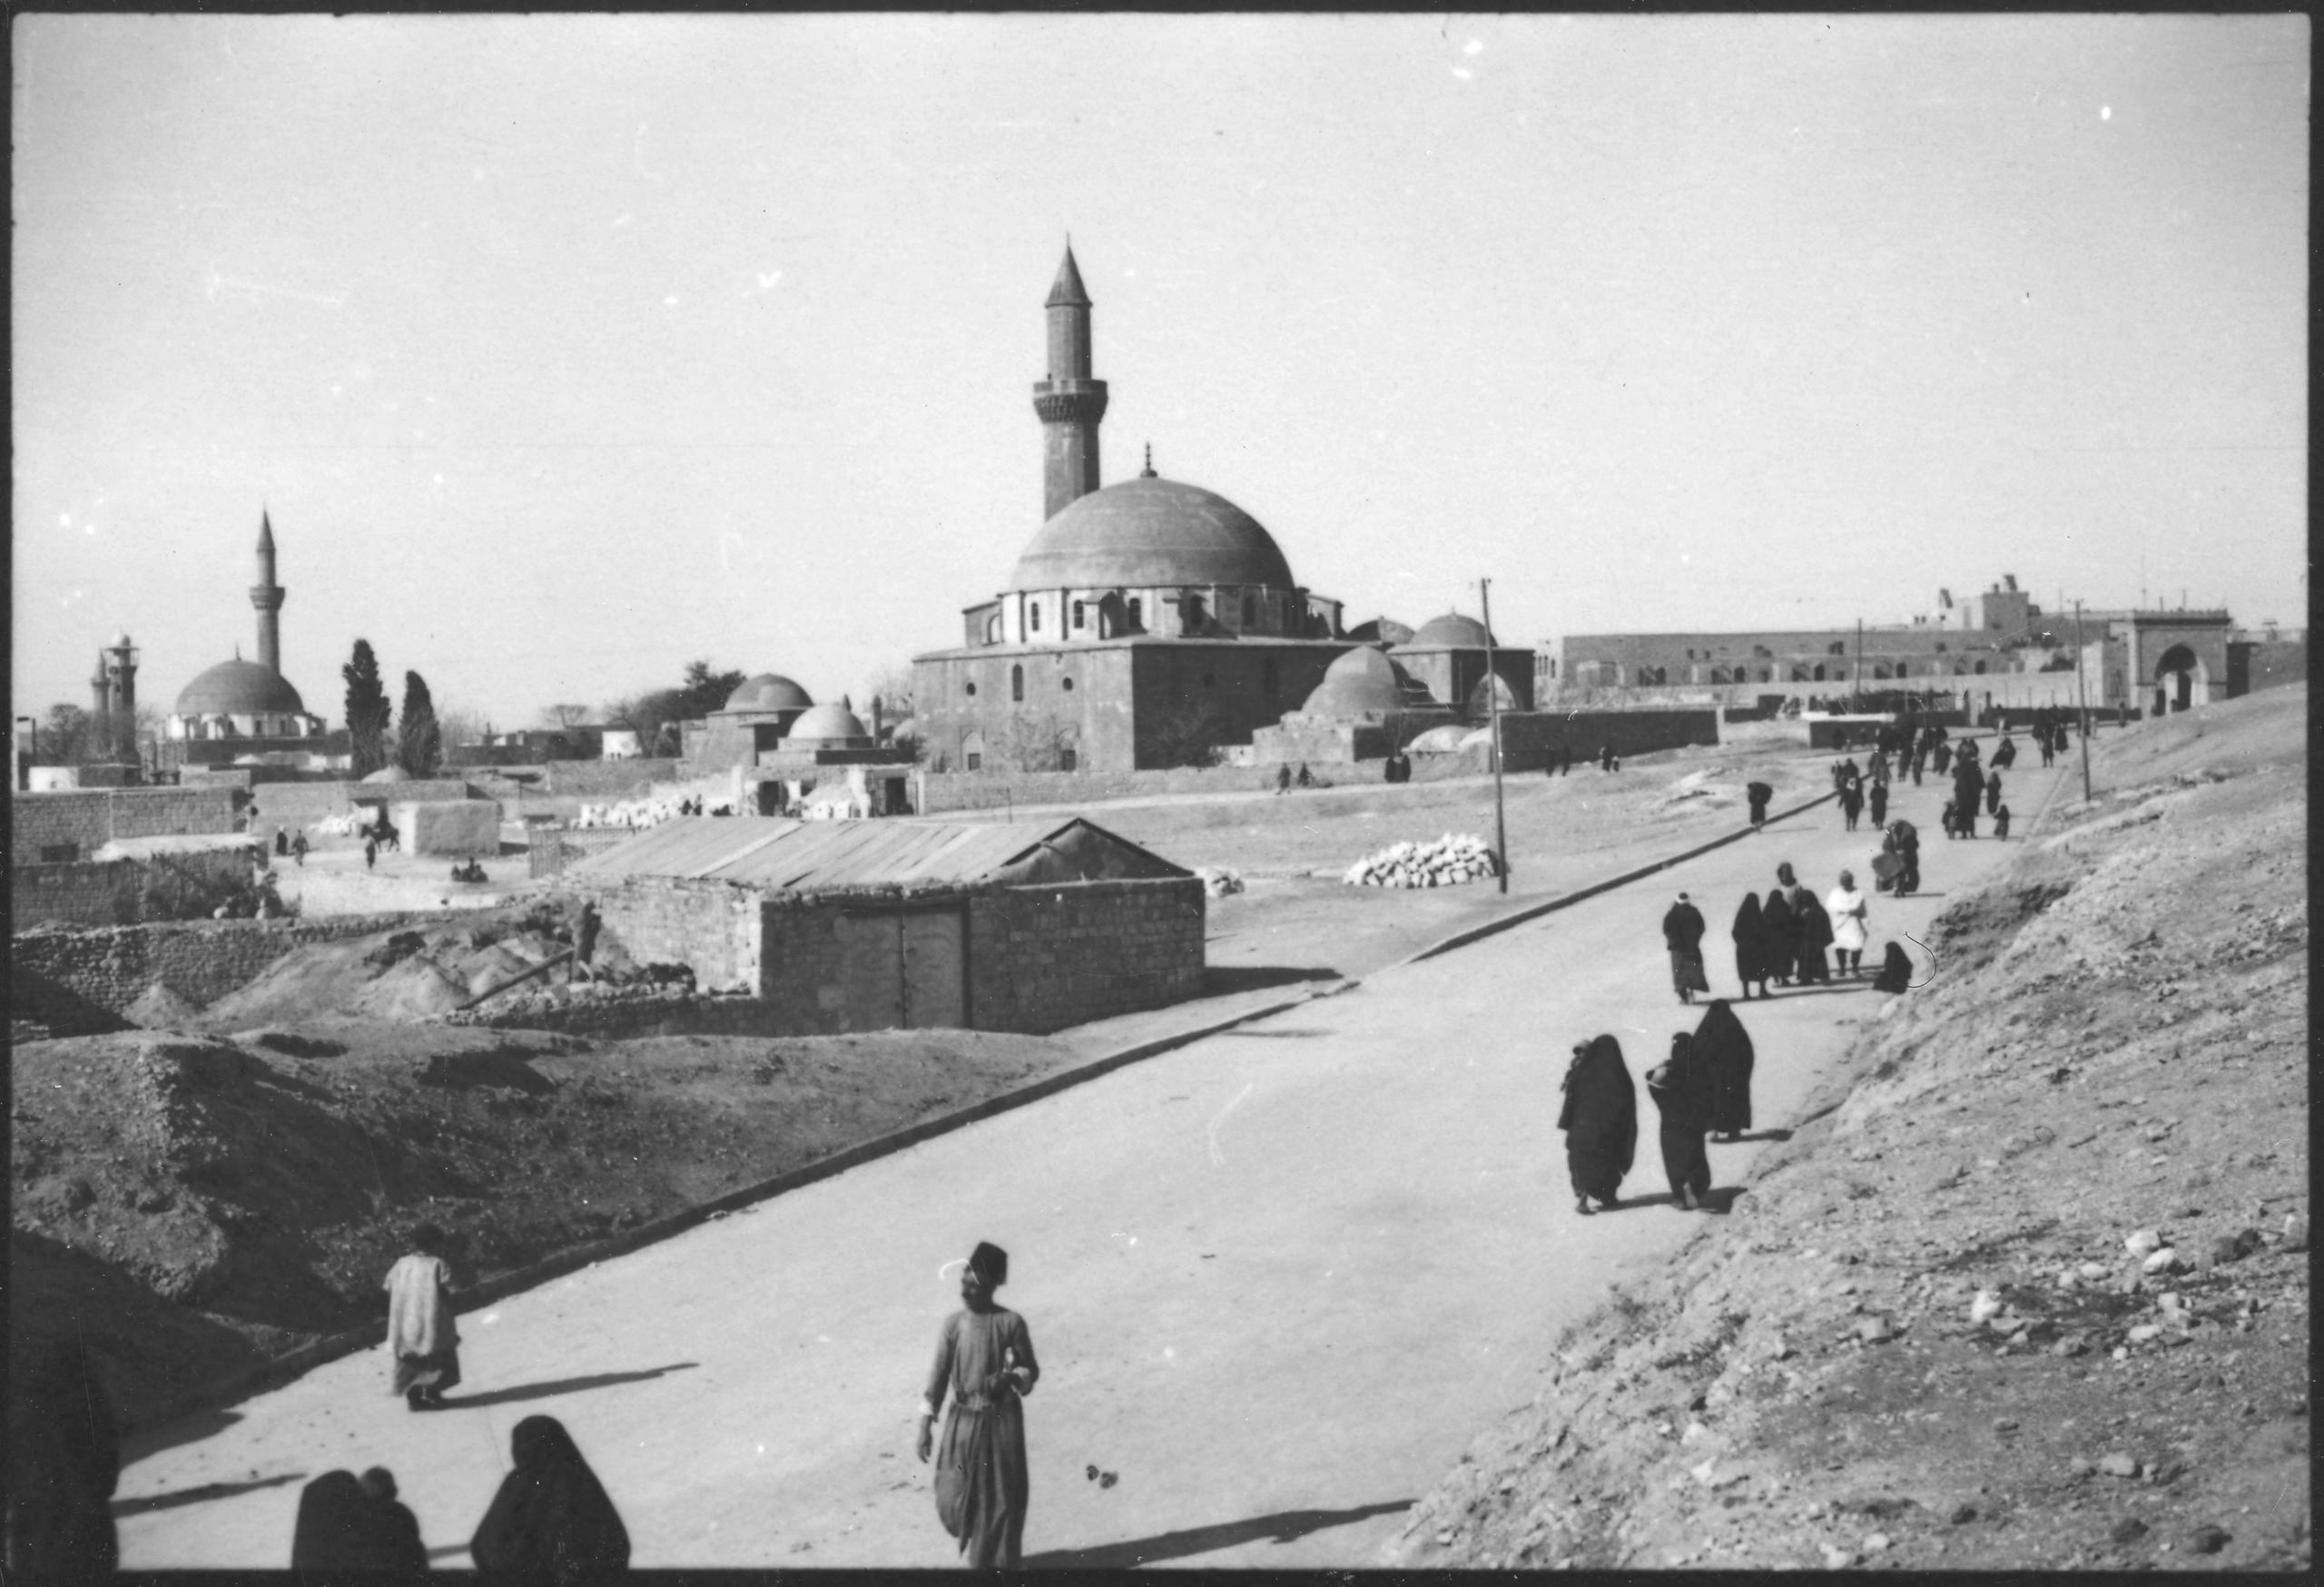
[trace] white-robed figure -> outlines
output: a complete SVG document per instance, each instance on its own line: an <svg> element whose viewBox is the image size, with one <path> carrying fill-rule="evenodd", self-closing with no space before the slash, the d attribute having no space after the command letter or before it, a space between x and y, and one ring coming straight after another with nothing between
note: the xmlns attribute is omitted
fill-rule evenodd
<svg viewBox="0 0 2324 1587"><path fill-rule="evenodd" d="M460 1383L450 1268L443 1255L446 1238L433 1225L421 1225L409 1237L412 1249L394 1265L384 1282L389 1296L387 1345L394 1365L391 1392L403 1395L410 1409L418 1411L441 1407L442 1391Z"/></svg>
<svg viewBox="0 0 2324 1587"><path fill-rule="evenodd" d="M1852 872L1842 870L1837 883L1825 900L1827 912L1832 922L1833 946L1841 970L1851 976L1857 972L1868 936L1868 906L1865 894L1856 889Z"/></svg>

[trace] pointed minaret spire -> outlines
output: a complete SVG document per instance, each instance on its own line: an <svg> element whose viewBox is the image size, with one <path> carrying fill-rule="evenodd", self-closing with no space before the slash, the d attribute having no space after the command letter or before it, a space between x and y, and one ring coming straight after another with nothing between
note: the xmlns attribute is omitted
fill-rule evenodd
<svg viewBox="0 0 2324 1587"><path fill-rule="evenodd" d="M1090 302L1081 280L1068 237L1064 258L1046 303L1048 358L1047 378L1035 386L1035 407L1044 430L1044 522L1078 498L1099 489L1098 428L1107 407L1107 387L1092 372Z"/></svg>
<svg viewBox="0 0 2324 1587"><path fill-rule="evenodd" d="M1140 478L1153 478L1157 477L1152 464L1152 449L1150 441L1145 444L1145 460Z"/></svg>
<svg viewBox="0 0 2324 1587"><path fill-rule="evenodd" d="M1068 306L1086 309L1093 306L1084 287L1071 247L1068 233L1065 254L1057 277L1044 306L1048 308Z"/></svg>
<svg viewBox="0 0 2324 1587"><path fill-rule="evenodd" d="M276 551L268 511L262 507L261 529L257 547L258 582L249 592L258 616L259 660L268 667L280 673L279 634L279 613L287 593L276 581Z"/></svg>

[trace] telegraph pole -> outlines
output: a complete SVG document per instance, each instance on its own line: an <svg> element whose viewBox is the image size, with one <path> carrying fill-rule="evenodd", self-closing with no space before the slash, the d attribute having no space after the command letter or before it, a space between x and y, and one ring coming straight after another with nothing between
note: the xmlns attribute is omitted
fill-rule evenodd
<svg viewBox="0 0 2324 1587"><path fill-rule="evenodd" d="M1491 743L1494 777L1496 832L1495 853L1497 887L1501 894L1507 894L1508 864L1506 860L1505 823L1502 784L1502 750L1499 722L1497 673L1494 668L1495 651L1490 616L1489 577L1479 579L1483 623L1487 632L1488 668L1485 680L1491 723Z"/></svg>
<svg viewBox="0 0 2324 1587"><path fill-rule="evenodd" d="M1862 664L1863 623L1859 617L1856 627L1856 665L1854 671L1852 709L1859 710L1863 709Z"/></svg>
<svg viewBox="0 0 2324 1587"><path fill-rule="evenodd" d="M2089 739L2090 724L2087 703L2087 659L2083 646L2081 600L2075 601L2075 620L2078 696L2081 734L2081 756L2085 803L2089 803L2093 796L2089 762Z"/></svg>

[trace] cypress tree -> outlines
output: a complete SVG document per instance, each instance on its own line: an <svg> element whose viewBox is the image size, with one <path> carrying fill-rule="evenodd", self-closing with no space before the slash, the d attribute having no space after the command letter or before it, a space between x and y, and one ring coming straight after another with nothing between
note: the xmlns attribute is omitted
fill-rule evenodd
<svg viewBox="0 0 2324 1587"><path fill-rule="evenodd" d="M433 777L440 767L442 757L441 732L426 681L415 671L407 671L402 709L398 757L405 771L417 779Z"/></svg>
<svg viewBox="0 0 2324 1587"><path fill-rule="evenodd" d="M346 721L350 741L350 771L359 779L387 765L389 758L388 734L392 711L380 680L377 660L368 640L359 637L355 642L350 661L341 670L346 685Z"/></svg>

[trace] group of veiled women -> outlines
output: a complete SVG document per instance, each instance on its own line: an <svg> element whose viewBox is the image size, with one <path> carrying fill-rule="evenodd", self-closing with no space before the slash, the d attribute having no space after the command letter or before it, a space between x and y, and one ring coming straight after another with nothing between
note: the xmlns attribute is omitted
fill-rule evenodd
<svg viewBox="0 0 2324 1587"><path fill-rule="evenodd" d="M1751 1040L1728 1001L1711 1001L1695 1032L1673 1033L1669 1057L1646 1074L1648 1091L1659 1115L1659 1145L1673 1206L1690 1211L1706 1206L1711 1184L1706 1137L1734 1140L1752 1127L1750 1086L1754 1058ZM1566 1134L1568 1168L1579 1213L1619 1208L1620 1185L1633 1166L1638 1129L1635 1089L1618 1040L1609 1033L1576 1045L1562 1085L1563 1098L1559 1126Z"/></svg>
<svg viewBox="0 0 2324 1587"><path fill-rule="evenodd" d="M1853 872L1842 871L1837 886L1824 898L1799 883L1790 862L1778 865L1776 886L1762 900L1748 892L1734 918L1730 934L1735 946L1735 963L1747 1001L1756 985L1762 999L1770 996L1769 987L1830 983L1836 958L1840 973L1853 977L1859 968L1868 932L1868 902L1856 885Z"/></svg>
<svg viewBox="0 0 2324 1587"><path fill-rule="evenodd" d="M475 1567L487 1581L568 1585L610 1580L627 1571L628 1534L609 1498L561 1422L539 1414L518 1421L511 1434L512 1469L505 1477L468 1548ZM376 1466L359 1478L344 1470L329 1471L308 1484L301 1492L292 1545L293 1572L410 1578L428 1574L428 1557L413 1513L399 1501L392 1474Z"/></svg>

